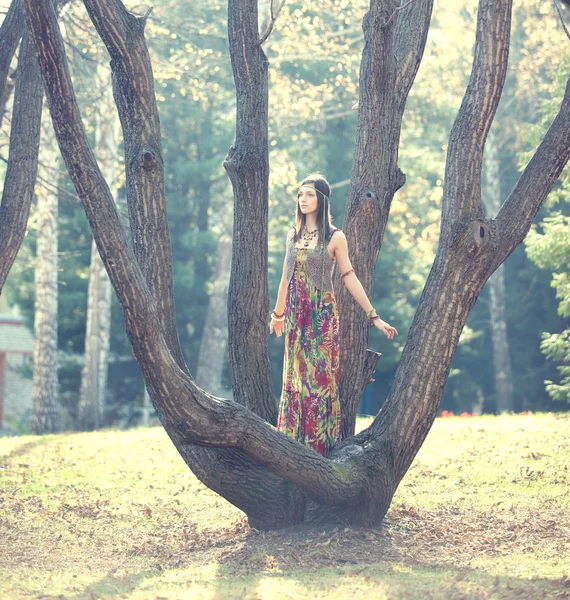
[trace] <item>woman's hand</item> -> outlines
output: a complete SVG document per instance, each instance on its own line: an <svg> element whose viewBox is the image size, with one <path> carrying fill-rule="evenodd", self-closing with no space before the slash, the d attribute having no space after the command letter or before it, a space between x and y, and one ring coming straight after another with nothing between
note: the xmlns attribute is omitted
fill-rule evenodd
<svg viewBox="0 0 570 600"><path fill-rule="evenodd" d="M284 328L284 321L279 321L273 318L272 317L270 324L270 334L274 332L279 338L283 334Z"/></svg>
<svg viewBox="0 0 570 600"><path fill-rule="evenodd" d="M393 327L379 318L372 320L372 324L374 325L381 331L385 334L388 339L393 339L394 335L398 335L397 330Z"/></svg>

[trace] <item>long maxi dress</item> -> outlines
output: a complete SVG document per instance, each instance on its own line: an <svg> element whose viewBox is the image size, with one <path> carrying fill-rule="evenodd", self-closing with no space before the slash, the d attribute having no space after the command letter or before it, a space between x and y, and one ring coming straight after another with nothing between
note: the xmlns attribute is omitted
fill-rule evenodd
<svg viewBox="0 0 570 600"><path fill-rule="evenodd" d="M283 382L277 428L323 455L327 455L329 451L341 438L341 413L338 393L339 373L339 324L338 311L332 285L333 260L325 249L324 287L322 279L322 247L312 248L297 248L293 236L286 257L288 284L285 311L285 350L283 370ZM338 229L333 229L327 243Z"/></svg>

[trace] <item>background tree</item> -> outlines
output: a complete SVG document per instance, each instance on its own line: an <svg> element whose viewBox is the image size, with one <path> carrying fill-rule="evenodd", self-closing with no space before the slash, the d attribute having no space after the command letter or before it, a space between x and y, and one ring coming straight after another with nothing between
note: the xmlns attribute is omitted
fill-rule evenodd
<svg viewBox="0 0 570 600"><path fill-rule="evenodd" d="M57 340L58 288L57 284L58 270L57 250L58 246L58 197L54 190L44 187L38 189L36 218L38 222L36 263L35 272L34 349L33 392L31 419L31 431L36 434L53 433L58 429L58 369ZM59 150L48 111L44 111L42 122L42 140L41 144L39 176L42 181L53 183L57 190Z"/></svg>
<svg viewBox="0 0 570 600"><path fill-rule="evenodd" d="M84 362L82 371L77 420L79 427L87 430L99 428L104 424L111 318L111 286L94 240L91 249L91 263L89 271L89 284L88 291ZM117 189L116 165L118 152L118 124L114 109L110 71L99 62L97 70L97 84L100 91L100 101L97 107L95 137L95 150L99 163L116 201Z"/></svg>

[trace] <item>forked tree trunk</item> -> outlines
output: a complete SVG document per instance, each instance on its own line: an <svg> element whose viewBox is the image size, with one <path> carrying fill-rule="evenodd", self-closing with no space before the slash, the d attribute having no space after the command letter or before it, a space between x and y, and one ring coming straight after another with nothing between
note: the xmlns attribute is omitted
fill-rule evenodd
<svg viewBox="0 0 570 600"><path fill-rule="evenodd" d="M57 166L59 151L49 114L45 110L42 127L41 161L39 171L40 178L44 183L37 191L37 205L36 214L38 223L35 278L34 335L34 358L31 427L32 432L37 434L50 433L56 431L58 424L57 328L58 318L57 258L58 244L58 171Z"/></svg>
<svg viewBox="0 0 570 600"><path fill-rule="evenodd" d="M196 377L196 381L199 386L216 396L222 395L224 391L222 384L222 376L228 342L227 313L227 294L232 250L231 221L233 217L233 211L228 210L224 215L223 230L218 242L216 275L211 287L205 325L200 346Z"/></svg>
<svg viewBox="0 0 570 600"><path fill-rule="evenodd" d="M71 177L84 206L104 262L122 306L127 332L152 400L164 426L179 451L200 479L246 512L253 526L269 528L304 522L340 519L345 524L378 525L387 511L393 495L433 423L460 334L468 314L486 280L523 239L535 215L570 155L570 83L558 116L495 220L484 219L480 188L483 146L502 91L507 63L511 0L480 0L474 63L469 85L450 137L444 189L440 245L405 346L390 396L371 426L357 436L346 438L327 459L275 430L267 421L273 413L267 358L267 64L257 41L257 0L229 0L230 49L237 92L237 138L226 162L235 198L234 238L229 303L231 374L238 402L216 399L199 388L179 361L177 343L167 326L174 313L160 301L171 293L170 262L151 256L164 232L147 224L148 212L164 210L164 198L148 179L132 176L131 200L140 210L131 212L131 229L147 226L137 254L128 245L111 195L88 146L77 105L53 8L47 0L25 0L27 22L36 43L57 136ZM421 58L431 10L430 0L401 4L391 0L372 0L365 24L366 41L361 72L361 106L349 210L345 227L357 273L368 288L393 193L404 182L396 163L401 111ZM137 136L136 122L123 114L138 114L144 99L145 117L153 121L155 109L150 63L143 39L144 21L127 13L119 0L84 0L90 15L113 57L115 95L130 156L144 156L145 143L157 149L157 140ZM341 400L348 427L365 379L367 326L343 300L344 395ZM166 271L157 281L147 267L147 260ZM161 162L149 162L161 181ZM242 332L251 335L242 349Z"/></svg>
<svg viewBox="0 0 570 600"><path fill-rule="evenodd" d="M88 296L84 362L81 379L77 421L80 429L89 430L100 428L104 425L105 402L110 341L111 309L111 285L94 239L92 243ZM118 157L118 124L113 101L110 69L99 62L97 70L97 80L101 91L96 118L96 147L95 151L103 174L116 201L117 196L116 179L116 165Z"/></svg>
<svg viewBox="0 0 570 600"><path fill-rule="evenodd" d="M513 410L513 387L511 363L506 323L506 294L504 278L504 265L501 265L490 278L488 283L490 295L489 308L493 352L496 410L499 413ZM487 215L491 218L495 217L500 209L500 167L497 140L492 128L488 135L485 153L485 185L483 191L483 200Z"/></svg>

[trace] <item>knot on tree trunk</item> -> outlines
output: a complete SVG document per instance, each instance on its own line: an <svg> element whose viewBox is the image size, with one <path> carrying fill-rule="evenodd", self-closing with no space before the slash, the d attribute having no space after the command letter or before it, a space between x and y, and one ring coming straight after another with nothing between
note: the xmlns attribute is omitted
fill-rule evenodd
<svg viewBox="0 0 570 600"><path fill-rule="evenodd" d="M490 243L490 229L486 222L482 220L478 220L471 222L469 228L470 232L470 236L468 236L468 242L470 237L470 242L467 246L468 251L473 255L478 256Z"/></svg>
<svg viewBox="0 0 570 600"><path fill-rule="evenodd" d="M159 166L159 162L156 155L153 150L147 149L143 149L140 154L139 163L142 169L148 171L155 169Z"/></svg>

